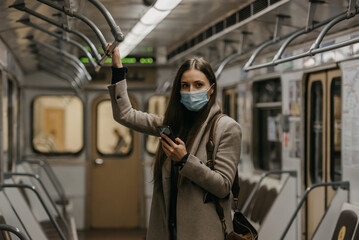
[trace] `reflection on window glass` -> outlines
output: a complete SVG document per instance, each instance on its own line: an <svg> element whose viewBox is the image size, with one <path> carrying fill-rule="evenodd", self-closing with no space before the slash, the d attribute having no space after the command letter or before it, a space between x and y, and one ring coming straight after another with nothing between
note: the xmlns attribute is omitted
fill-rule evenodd
<svg viewBox="0 0 359 240"><path fill-rule="evenodd" d="M258 123L259 131L261 135L258 140L259 156L259 168L265 170L280 169L281 159L281 139L282 131L280 123L281 115L281 108L275 109L259 109L258 114Z"/></svg>
<svg viewBox="0 0 359 240"><path fill-rule="evenodd" d="M33 146L35 150L45 153L75 153L80 151L83 146L83 105L79 98L74 96L42 96L35 99L33 105Z"/></svg>
<svg viewBox="0 0 359 240"><path fill-rule="evenodd" d="M282 118L281 111L281 88L280 79L270 79L272 80L261 81L254 83L253 86L255 105L253 119L253 137L254 149L253 158L255 167L262 170L276 170L281 169L282 156L282 128L280 123Z"/></svg>
<svg viewBox="0 0 359 240"><path fill-rule="evenodd" d="M147 112L161 116L165 115L165 111L167 106L167 98L164 96L154 96L149 99ZM154 136L147 136L146 145L146 150L150 153L154 155L158 147L159 142L158 137Z"/></svg>
<svg viewBox="0 0 359 240"><path fill-rule="evenodd" d="M133 145L133 135L131 130L118 123L113 119L113 115L110 100L103 100L98 104L97 109L97 149L101 154L110 155L116 154L119 155L126 155L130 153Z"/></svg>
<svg viewBox="0 0 359 240"><path fill-rule="evenodd" d="M262 102L280 102L281 100L281 84L279 79L274 79L272 80L268 80L260 82L256 84L257 91L256 92L256 101L257 103Z"/></svg>

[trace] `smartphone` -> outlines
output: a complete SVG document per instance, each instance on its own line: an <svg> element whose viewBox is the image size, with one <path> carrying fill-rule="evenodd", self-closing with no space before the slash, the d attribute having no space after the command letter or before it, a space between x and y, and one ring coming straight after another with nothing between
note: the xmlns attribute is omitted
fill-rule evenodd
<svg viewBox="0 0 359 240"><path fill-rule="evenodd" d="M165 134L175 143L176 143L175 138L176 138L171 130L170 126L164 125L163 126L159 126L157 127L160 135Z"/></svg>

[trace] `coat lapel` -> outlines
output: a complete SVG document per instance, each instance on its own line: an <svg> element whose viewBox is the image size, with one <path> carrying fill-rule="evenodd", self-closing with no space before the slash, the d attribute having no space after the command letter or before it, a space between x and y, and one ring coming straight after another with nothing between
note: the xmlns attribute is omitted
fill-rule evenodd
<svg viewBox="0 0 359 240"><path fill-rule="evenodd" d="M171 161L168 157L163 164L162 169L162 185L164 197L164 202L165 206L166 216L170 215L169 214L170 195L171 183Z"/></svg>
<svg viewBox="0 0 359 240"><path fill-rule="evenodd" d="M216 102L212 107L209 113L207 118L201 126L201 128L197 135L195 139L191 150L190 151L191 154L196 155L200 144L201 142L206 136L205 132L209 121L211 120L214 115L221 111L219 104Z"/></svg>
<svg viewBox="0 0 359 240"><path fill-rule="evenodd" d="M162 184L164 197L164 201L166 214L167 217L169 214L170 195L171 181L170 182L171 175L171 159L167 158L164 163L162 167ZM208 124L208 121L217 113L221 111L220 107L218 103L215 103L211 109L209 113L207 118L201 126L201 128L196 137L193 144L192 148L190 152L191 154L196 155L200 144L202 140L202 139L206 137L205 131Z"/></svg>

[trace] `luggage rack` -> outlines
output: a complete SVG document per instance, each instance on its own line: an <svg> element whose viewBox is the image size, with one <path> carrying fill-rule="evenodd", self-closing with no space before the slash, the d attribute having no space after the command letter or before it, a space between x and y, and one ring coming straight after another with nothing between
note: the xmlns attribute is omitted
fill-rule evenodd
<svg viewBox="0 0 359 240"><path fill-rule="evenodd" d="M100 54L91 40L84 34L71 28L69 25L60 23L26 6L24 0L16 0L10 7L22 11L32 16L42 20L67 32L75 35L79 38L90 48L91 52L88 52L80 43L62 35L48 30L36 24L31 22L29 16L18 20L18 22L43 32L60 40L76 46L88 58L91 65L98 72L110 55L106 53L107 44L112 41L106 40L103 34L96 25L95 23L85 16L69 8L47 0L37 0L39 3L44 4L69 16L78 19L86 24L95 34L100 43L104 53ZM43 64L39 64L39 68L69 81L77 94L79 94L82 85L85 79L90 80L92 79L84 66L73 59L77 57L65 52L63 49L54 48L56 47L46 44L46 48L51 50L49 51L53 53L60 54L70 60L67 60L69 64L73 61L76 66L72 67L74 73L65 73L47 66L43 66ZM124 37L119 26L115 22L112 16L109 12L99 0L87 0L98 9L105 19L110 28L113 39L109 52L111 52L123 41ZM58 63L52 54L51 57L47 57L47 62L52 61L54 65ZM42 59L46 58L47 53L41 55ZM37 44L44 46L42 42L36 41ZM76 77L79 76L86 76L84 77Z"/></svg>
<svg viewBox="0 0 359 240"><path fill-rule="evenodd" d="M355 6L356 0L349 0L349 5L347 11L325 21L318 23L312 24L313 20L315 5L322 2L318 1L319 2L314 1L309 3L310 4L307 19L307 26L294 32L288 37L277 37L277 31L275 31L274 36L271 40L264 43L257 48L252 55L243 68L246 71L267 67L274 66L286 62L298 59L309 56L314 56L315 54L324 52L332 50L353 44L359 42L359 37L353 39L347 40L328 46L320 47L320 45L325 36L332 27L341 21L349 19L353 17L359 13L359 11ZM285 50L292 41L300 36L308 33L314 30L324 26L324 27L318 36L315 41L307 52L301 53L290 57L282 58L282 56ZM252 65L255 59L259 54L262 51L267 47L287 38L287 40L283 43L278 51L274 57L272 61L265 63L256 65Z"/></svg>

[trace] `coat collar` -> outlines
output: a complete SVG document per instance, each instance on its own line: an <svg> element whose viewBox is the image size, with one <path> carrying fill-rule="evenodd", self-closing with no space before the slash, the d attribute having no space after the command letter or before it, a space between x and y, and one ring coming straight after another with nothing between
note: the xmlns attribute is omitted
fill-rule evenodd
<svg viewBox="0 0 359 240"><path fill-rule="evenodd" d="M190 149L190 153L193 155L196 155L198 151L199 146L201 142L206 136L205 131L207 130L207 126L209 122L212 118L216 114L221 112L221 109L217 101L212 107L206 119L201 126L201 127L195 139L191 151Z"/></svg>

